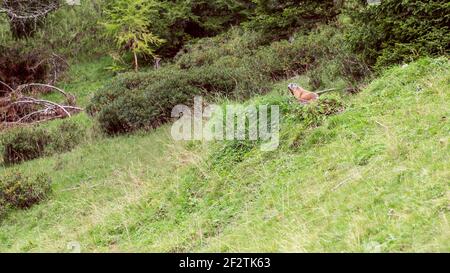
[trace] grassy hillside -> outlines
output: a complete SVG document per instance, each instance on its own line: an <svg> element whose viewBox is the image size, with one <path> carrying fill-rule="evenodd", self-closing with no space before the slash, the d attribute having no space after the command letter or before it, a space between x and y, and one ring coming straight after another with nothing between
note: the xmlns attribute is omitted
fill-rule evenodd
<svg viewBox="0 0 450 273"><path fill-rule="evenodd" d="M387 71L356 96L327 95L343 100L346 108L342 113L325 118L318 126L307 127L304 120L292 113L284 113L290 117L282 124L281 145L275 152L263 153L254 145L229 149L223 143L173 142L167 125L152 132L106 139L100 138L76 148L73 152L31 161L15 167L1 169L0 174L18 170L24 173L48 172L52 175L54 192L49 200L25 211L13 211L0 224L0 251L68 251L67 244L74 241L80 242L82 251L162 251L166 252L189 251L228 251L235 252L258 251L334 251L383 251L450 251L449 207L450 117L450 61L442 59L421 59L406 67L397 67ZM69 91L86 90L90 85L96 89L107 79L95 76L102 66L92 65L92 73L86 73L87 84L80 81L65 86ZM287 82L279 82L268 95L253 100L286 100L288 96L286 89ZM82 114L78 119L91 122ZM87 71L84 67L76 71Z"/></svg>

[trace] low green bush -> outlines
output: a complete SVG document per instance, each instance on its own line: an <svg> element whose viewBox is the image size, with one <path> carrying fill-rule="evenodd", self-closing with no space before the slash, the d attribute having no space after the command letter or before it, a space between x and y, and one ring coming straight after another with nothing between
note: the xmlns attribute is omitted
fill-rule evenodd
<svg viewBox="0 0 450 273"><path fill-rule="evenodd" d="M78 124L78 123L66 120L59 124L56 129L52 131L51 138L49 145L51 153L58 152L65 152L70 151L81 143L85 135L85 128Z"/></svg>
<svg viewBox="0 0 450 273"><path fill-rule="evenodd" d="M78 145L82 140L85 134L81 126L71 121L64 121L51 130L37 126L20 128L14 129L2 135L3 153L3 160L4 164L9 165L21 163L21 162L31 160L47 155L53 154L59 152L64 152L69 151Z"/></svg>
<svg viewBox="0 0 450 273"><path fill-rule="evenodd" d="M246 27L252 29L257 29L263 31L266 35L275 39L284 38L288 38L293 33L300 30L306 30L315 28L319 24L334 21L339 14L342 6L342 1L316 0L253 0L256 6L250 20L245 23Z"/></svg>
<svg viewBox="0 0 450 273"><path fill-rule="evenodd" d="M267 44L267 40L261 32L247 31L240 29L234 29L228 33L216 37L201 40L193 46L189 46L187 50L179 54L176 60L176 65L183 69L189 69L195 67L212 67L243 69L251 70L253 78L264 81L270 80L275 81L306 73L312 78L317 78L318 82L313 86L317 88L321 87L341 79L348 85L354 86L371 74L369 67L362 59L353 53L345 40L344 29L337 24L319 26L306 34L302 32L292 35L291 39L278 41ZM330 79L325 82L322 78Z"/></svg>
<svg viewBox="0 0 450 273"><path fill-rule="evenodd" d="M38 128L20 128L6 134L2 140L3 144L3 159L4 163L8 165L13 164L19 163L23 161L31 160L43 156L45 153L45 149L49 142L50 138L50 134L45 130Z"/></svg>
<svg viewBox="0 0 450 273"><path fill-rule="evenodd" d="M177 55L174 60L177 66L182 69L187 69L196 67L212 65L221 58L225 56L232 56L239 59L251 55L260 47L268 43L268 41L261 32L253 31L246 31L241 28L234 28L229 31L215 37L205 38L192 43L187 44Z"/></svg>
<svg viewBox="0 0 450 273"><path fill-rule="evenodd" d="M314 89L333 87L344 87L342 86L336 86L336 83L343 82L345 87L351 87L356 88L356 86L371 75L371 70L366 62L360 57L354 53L346 40L345 33L346 29L338 24L323 26L315 29L306 35L300 33L293 36L293 41L294 51L302 54L303 58L296 57L297 60L303 60L303 63L297 63L297 65L303 65L306 74L310 79L310 86Z"/></svg>
<svg viewBox="0 0 450 273"><path fill-rule="evenodd" d="M114 80L106 84L104 88L97 92L98 94L94 95L89 104L86 108L87 113L92 116L96 115L101 110L106 106L122 96L133 96L137 92L141 90L153 82L157 80L156 76L154 72L140 72L138 73L126 73L120 74L114 78ZM169 67L164 67L163 70L170 69Z"/></svg>
<svg viewBox="0 0 450 273"><path fill-rule="evenodd" d="M200 95L211 98L222 96L238 98L248 97L252 94L266 92L268 86L260 80L255 78L253 70L242 67L234 68L230 66L213 65L205 67L199 67L188 70L178 69L170 66L157 71L150 72L149 75L141 74L143 81L147 81L153 75L158 75L158 80L152 81L146 86L140 82L138 89L129 85L130 81L121 77L120 81L107 86L95 95L88 107L88 111L92 116L96 116L103 131L111 135L130 132L140 129L147 129L157 127L171 119L171 109L178 104L190 105L196 95ZM136 74L130 78L136 80Z"/></svg>
<svg viewBox="0 0 450 273"><path fill-rule="evenodd" d="M422 56L448 55L450 51L450 6L447 0L433 0L429 1L411 0L398 1L394 0L384 0L378 5L367 5L366 1L353 0L352 2L359 2L359 5L354 5L347 11L353 22L348 29L347 40L352 46L353 50L361 54L368 62L379 70L386 66L415 60Z"/></svg>
<svg viewBox="0 0 450 273"><path fill-rule="evenodd" d="M201 88L189 84L189 75L183 71L170 67L166 67L156 72L151 72L148 74L141 73L138 77L143 81L136 86L130 83L136 79L136 75L131 75L131 82L128 78L128 75L124 75L119 81L107 86L94 96L88 108L88 113L97 116L98 120L103 131L109 134L113 134L130 132L142 128L149 128L156 127L170 119L170 112L172 107L180 103L186 103L190 100L197 94L201 94ZM158 80L151 81L147 84L142 84L157 74Z"/></svg>
<svg viewBox="0 0 450 273"><path fill-rule="evenodd" d="M3 207L4 213L8 206L19 209L26 209L46 199L52 191L50 178L44 174L37 175L36 177L32 177L26 176L20 173L14 173L10 174L7 174L0 177L0 206Z"/></svg>

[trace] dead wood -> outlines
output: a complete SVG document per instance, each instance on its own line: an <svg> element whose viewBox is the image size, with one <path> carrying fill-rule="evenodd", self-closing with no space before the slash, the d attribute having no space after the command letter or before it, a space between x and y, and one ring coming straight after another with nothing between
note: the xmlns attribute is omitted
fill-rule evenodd
<svg viewBox="0 0 450 273"><path fill-rule="evenodd" d="M22 124L39 123L55 119L66 118L83 111L83 109L74 105L75 100L74 96L55 86L48 84L32 83L21 85L14 89L14 88L3 82L0 83L12 91L0 98L0 120L2 123L2 127L8 127ZM63 95L65 99L65 103L58 103L53 101L32 97L24 94L25 89L36 87L43 87Z"/></svg>

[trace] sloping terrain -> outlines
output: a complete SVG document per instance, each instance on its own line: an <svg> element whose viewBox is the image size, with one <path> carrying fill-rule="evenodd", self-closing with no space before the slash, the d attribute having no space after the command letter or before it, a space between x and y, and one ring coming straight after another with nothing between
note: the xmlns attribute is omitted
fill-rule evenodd
<svg viewBox="0 0 450 273"><path fill-rule="evenodd" d="M79 242L82 251L162 251L166 252L189 251L226 251L237 252L260 251L332 251L397 252L450 250L449 204L450 160L450 62L445 58L423 59L404 67L395 67L373 82L358 95L341 97L346 107L343 112L325 118L320 126L305 128L303 120L292 115L287 122L282 123L280 148L273 152L263 154L257 146L226 152L221 143L173 142L168 125L150 132L112 138L101 138L81 146L70 152L32 161L13 167L0 169L1 173L20 171L24 173L48 172L52 175L54 192L50 199L28 210L11 212L0 224L0 251L68 251L68 242ZM287 82L281 82L264 98L288 99ZM79 122L91 122L81 114ZM78 89L76 83L66 89ZM99 80L94 77L85 77L89 81ZM81 82L84 91L88 85Z"/></svg>

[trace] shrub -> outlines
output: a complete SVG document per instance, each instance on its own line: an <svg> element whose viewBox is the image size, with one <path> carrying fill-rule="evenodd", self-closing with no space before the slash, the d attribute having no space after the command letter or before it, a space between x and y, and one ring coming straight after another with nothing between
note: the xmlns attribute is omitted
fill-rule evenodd
<svg viewBox="0 0 450 273"><path fill-rule="evenodd" d="M140 91L153 82L157 80L157 74L154 70L149 72L129 73L120 74L114 78L114 80L109 82L92 97L90 102L86 109L87 113L92 116L96 115L99 112L106 106L111 103L123 96L132 96L136 93ZM163 73L160 71L170 69L170 67L164 67L157 73Z"/></svg>
<svg viewBox="0 0 450 273"><path fill-rule="evenodd" d="M26 127L14 129L6 133L2 138L3 150L3 158L4 164L8 165L15 164L34 159L59 152L64 152L69 151L75 147L81 142L84 135L83 129L77 124L71 121L64 121L52 130L44 129L38 126L36 127Z"/></svg>
<svg viewBox="0 0 450 273"><path fill-rule="evenodd" d="M342 77L351 82L358 82L370 73L368 67L352 53L346 45L342 29L337 25L315 27L309 34L299 33L292 36L290 41L283 40L270 43L261 32L246 31L241 28L235 28L225 34L210 38L206 38L184 48L175 59L175 64L182 69L189 69L199 67L216 66L237 68L244 67L253 70L255 75L258 74L268 79L277 80L287 78L313 70L322 65L329 65L332 61L339 65L332 73L337 77Z"/></svg>
<svg viewBox="0 0 450 273"><path fill-rule="evenodd" d="M171 119L171 109L178 104L191 104L196 95L201 95L211 98L217 96L240 97L246 97L255 92L263 92L266 87L253 78L253 72L248 69L216 66L209 66L192 69L188 71L182 70L172 67L167 67L149 74L157 73L159 80L150 82L147 86L139 84L141 89L130 89L126 85L130 82L122 78L119 84L115 83L106 87L96 94L88 107L89 113L97 117L103 131L111 135L130 132L140 129L147 129L157 127ZM149 79L143 76L143 80Z"/></svg>
<svg viewBox="0 0 450 273"><path fill-rule="evenodd" d="M118 83L114 83L106 87L96 94L88 107L88 112L92 115L97 115L101 127L103 131L109 134L113 134L130 132L142 128L149 128L156 127L170 119L170 112L173 106L179 103L187 103L195 95L201 93L201 90L189 84L188 74L183 71L167 67L158 71L158 81L152 81L147 85L143 84L139 84L139 89L129 85L130 81L124 78ZM148 78L152 78L154 72L149 75L141 74L139 77L145 82ZM132 79L137 79L133 75Z"/></svg>
<svg viewBox="0 0 450 273"><path fill-rule="evenodd" d="M267 46L263 46L256 50L253 55L247 55L242 62L244 62L255 71L274 81L288 78L307 73L313 81L311 85L316 89L325 85L337 82L340 79L344 81L347 86L355 86L371 74L369 67L356 55L352 53L350 49L346 44L342 29L337 25L319 26L308 34L298 33L292 36L290 41L285 40L274 42ZM329 82L324 82L323 78L329 78Z"/></svg>
<svg viewBox="0 0 450 273"><path fill-rule="evenodd" d="M349 28L347 37L352 46L353 50L360 53L370 65L375 65L378 69L382 67L407 61L411 61L425 55L442 55L449 54L450 50L450 11L450 6L446 0L433 0L429 1L409 0L402 1L390 0L382 0L380 5L369 6L363 1L357 8L353 7L348 13L354 22Z"/></svg>
<svg viewBox="0 0 450 273"><path fill-rule="evenodd" d="M58 9L47 14L44 18L40 18L35 26L36 21L31 18L32 36L25 39L14 39L16 30L5 27L9 24L9 16L0 16L0 44L15 48L22 48L26 51L30 51L36 48L40 48L44 45L48 51L56 53L60 56L76 57L78 61L81 57L103 54L114 46L105 36L102 36L100 31L101 27L98 21L101 16L105 0L98 0L80 1L80 5L73 6L67 5L65 0L60 0L60 4ZM28 4L32 4L41 0L7 0L10 2L22 4L24 8ZM47 3L55 2L55 0L42 0ZM36 12L36 9L27 11Z"/></svg>
<svg viewBox="0 0 450 273"><path fill-rule="evenodd" d="M219 97L225 97L233 99L244 99L256 94L264 93L269 90L269 83L268 79L257 73L255 73L255 68L249 63L242 59L227 57L222 58L213 65L190 70L189 73L189 84L201 90L201 94L210 98Z"/></svg>
<svg viewBox="0 0 450 273"><path fill-rule="evenodd" d="M73 149L81 143L85 135L85 130L82 126L77 123L73 121L67 120L63 120L52 132L49 144L49 148L47 151L48 154L59 152L67 152Z"/></svg>
<svg viewBox="0 0 450 273"><path fill-rule="evenodd" d="M20 173L15 173L13 174L7 174L0 177L0 204L3 204L3 208L5 211L6 206L10 206L14 208L23 209L29 208L34 205L46 199L52 191L50 178L46 174L41 174L34 177L25 176Z"/></svg>
<svg viewBox="0 0 450 273"><path fill-rule="evenodd" d="M245 24L248 28L253 29L263 30L265 34L277 38L287 38L291 34L299 30L303 30L312 29L321 23L327 23L334 20L340 11L342 1L316 0L254 0L256 7L252 15L251 20Z"/></svg>
<svg viewBox="0 0 450 273"><path fill-rule="evenodd" d="M50 139L50 135L47 131L42 129L28 128L20 128L10 132L4 136L3 141L4 148L3 155L3 159L5 164L16 164L25 161L34 159L43 156L45 152L45 149L48 144Z"/></svg>
<svg viewBox="0 0 450 273"><path fill-rule="evenodd" d="M366 78L371 75L371 71L368 65L358 55L354 54L346 41L344 33L345 29L338 25L330 25L326 26L322 26L312 31L307 35L299 33L293 36L293 46L297 52L301 52L303 55L296 56L297 66L303 65L304 70L311 80L310 84L315 89L322 87L329 87L332 83L334 87L340 87L335 85L341 80L345 82L346 87L350 86L354 87ZM299 62L303 60L303 63Z"/></svg>
<svg viewBox="0 0 450 273"><path fill-rule="evenodd" d="M124 96L119 98L103 108L98 115L98 120L103 131L112 135L115 134L130 132L141 128L148 129L153 125L155 127L159 125L164 121L163 117L160 117L152 122L151 118L158 110L156 105L147 104L148 102L143 94L138 95Z"/></svg>
<svg viewBox="0 0 450 273"><path fill-rule="evenodd" d="M255 70L267 77L275 81L292 77L296 75L304 73L308 68L308 66L314 62L315 58L311 53L310 48L298 47L297 44L292 44L284 39L283 41L275 42L268 46L262 48L252 56L250 61L254 63Z"/></svg>
<svg viewBox="0 0 450 273"><path fill-rule="evenodd" d="M267 39L265 39L261 32L252 31L250 30L246 31L241 28L234 28L229 31L217 36L209 38L205 38L192 43L187 44L177 55L175 58L176 65L183 69L187 69L195 67L206 66L211 65L224 56L232 56L237 58L241 58L252 54L261 46L268 43Z"/></svg>

